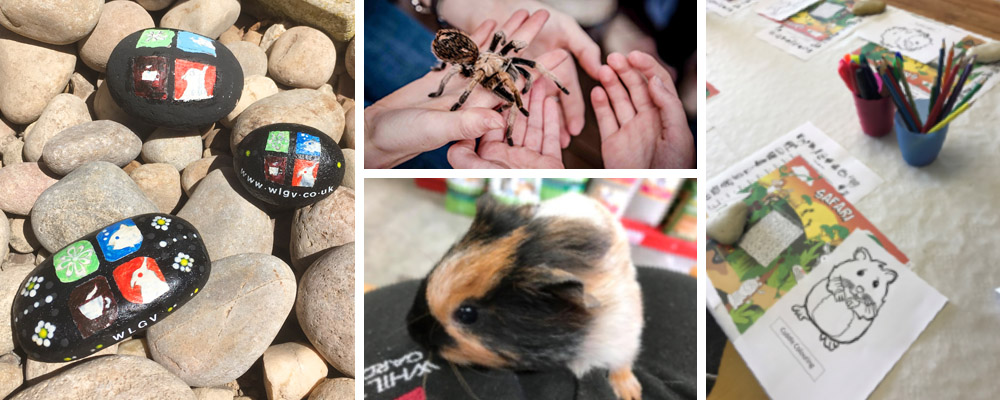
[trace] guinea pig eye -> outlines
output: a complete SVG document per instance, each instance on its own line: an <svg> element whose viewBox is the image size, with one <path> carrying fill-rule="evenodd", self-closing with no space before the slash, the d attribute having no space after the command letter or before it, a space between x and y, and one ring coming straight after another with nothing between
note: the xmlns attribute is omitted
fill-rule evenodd
<svg viewBox="0 0 1000 400"><path fill-rule="evenodd" d="M864 270L859 270L857 273L857 274L859 277L863 277L864 275Z"/></svg>
<svg viewBox="0 0 1000 400"><path fill-rule="evenodd" d="M459 322L467 325L475 323L478 318L478 312L476 308L472 306L467 305L463 305L458 308L454 313L454 318Z"/></svg>

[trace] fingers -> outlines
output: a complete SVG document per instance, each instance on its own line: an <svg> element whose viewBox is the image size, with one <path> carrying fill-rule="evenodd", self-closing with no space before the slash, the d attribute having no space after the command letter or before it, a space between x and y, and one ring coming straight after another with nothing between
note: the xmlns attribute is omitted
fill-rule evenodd
<svg viewBox="0 0 1000 400"><path fill-rule="evenodd" d="M602 66L599 75L601 83L605 90L619 122L623 124L632 119L636 113L632 105L627 92L612 68L608 66Z"/></svg>
<svg viewBox="0 0 1000 400"><path fill-rule="evenodd" d="M530 15L528 11L523 9L519 9L512 14L504 23L499 29L499 30L504 32L507 36L507 40L512 40L511 34L527 20Z"/></svg>
<svg viewBox="0 0 1000 400"><path fill-rule="evenodd" d="M613 53L608 56L608 63L617 73L627 88L632 102L637 112L641 112L654 107L647 91L647 80L638 70L632 67L628 61L623 55L617 53Z"/></svg>
<svg viewBox="0 0 1000 400"><path fill-rule="evenodd" d="M663 126L672 126L679 123L687 126L686 114L683 109L683 106L679 98L674 94L670 93L663 81L658 76L654 76L649 85L650 94L655 105L659 110Z"/></svg>
<svg viewBox="0 0 1000 400"><path fill-rule="evenodd" d="M531 90L530 95L529 113L530 115L527 119L527 128L523 143L524 147L539 153L541 153L542 148L543 122L544 118L543 107L546 96L547 85L543 82Z"/></svg>
<svg viewBox="0 0 1000 400"><path fill-rule="evenodd" d="M471 39L481 48L485 46L487 41L492 37L492 32L496 29L497 22L491 19L487 19L481 24L479 26L475 31L470 34Z"/></svg>
<svg viewBox="0 0 1000 400"><path fill-rule="evenodd" d="M585 123L585 104L583 98L583 92L578 78L575 64L571 58L559 65L553 72L557 76L560 78L569 91L569 94L559 92L560 103L566 123L565 128L571 136L579 135L583 128Z"/></svg>
<svg viewBox="0 0 1000 400"><path fill-rule="evenodd" d="M686 116L679 98L668 90L666 85L658 76L654 76L650 82L649 89L654 103L659 109L664 132L658 140L665 145L658 145L652 164L653 168L693 168L695 164L695 156L694 139L687 123Z"/></svg>
<svg viewBox="0 0 1000 400"><path fill-rule="evenodd" d="M618 122L610 104L608 96L604 89L600 87L595 87L591 93L591 100L598 123L599 130L602 141L606 139L619 130Z"/></svg>
<svg viewBox="0 0 1000 400"><path fill-rule="evenodd" d="M560 142L560 126L559 106L553 97L544 98L543 114L544 118L542 133L543 138L540 152L544 155L553 157L562 162L562 154Z"/></svg>
<svg viewBox="0 0 1000 400"><path fill-rule="evenodd" d="M594 79L598 79L601 65L601 52L600 48L578 24L573 23L567 34L568 45L570 52L572 52L586 73Z"/></svg>
<svg viewBox="0 0 1000 400"><path fill-rule="evenodd" d="M655 76L662 80L667 91L677 97L677 91L673 84L673 79L667 70L651 55L637 51L633 51L628 56L628 60L630 64L646 77L647 80L651 80Z"/></svg>
<svg viewBox="0 0 1000 400"><path fill-rule="evenodd" d="M475 140L462 140L452 145L447 152L447 158L452 167L457 168L499 168L493 163L482 159L475 151Z"/></svg>
<svg viewBox="0 0 1000 400"><path fill-rule="evenodd" d="M571 136L569 132L564 130L561 130L559 139L561 148L566 149L569 145L571 140Z"/></svg>
<svg viewBox="0 0 1000 400"><path fill-rule="evenodd" d="M504 32L510 35L508 38L509 41L521 41L527 44L531 42L538 34L542 29L550 15L547 10L537 10L521 24L510 27L506 23L504 26ZM528 12L520 9L515 15L520 12Z"/></svg>

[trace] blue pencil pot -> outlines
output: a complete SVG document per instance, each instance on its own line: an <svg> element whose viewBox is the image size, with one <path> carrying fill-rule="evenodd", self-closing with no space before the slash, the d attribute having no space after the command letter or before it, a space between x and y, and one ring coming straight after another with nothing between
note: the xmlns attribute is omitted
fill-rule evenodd
<svg viewBox="0 0 1000 400"><path fill-rule="evenodd" d="M896 134L899 147L903 158L906 163L912 166L919 167L931 164L938 156L943 146L949 127L946 125L936 132L926 134L912 131L908 129L901 114L902 110L897 110L894 121ZM927 110L929 106L929 100L925 99L916 100L917 111L923 115L927 115Z"/></svg>

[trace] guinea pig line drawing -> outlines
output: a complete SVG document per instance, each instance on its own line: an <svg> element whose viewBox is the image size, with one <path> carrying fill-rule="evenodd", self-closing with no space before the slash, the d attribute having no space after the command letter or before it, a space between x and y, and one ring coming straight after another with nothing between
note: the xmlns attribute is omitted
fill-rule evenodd
<svg viewBox="0 0 1000 400"><path fill-rule="evenodd" d="M595 200L579 194L567 194L539 205L511 206L499 204L489 196L483 196L477 205L477 213L468 232L450 248L421 284L407 319L408 332L416 342L450 363L516 370L540 370L566 367L579 378L596 368L609 370L608 379L618 398L624 400L641 400L641 385L632 372L632 366L639 353L643 321L642 297L625 232L617 219Z"/></svg>

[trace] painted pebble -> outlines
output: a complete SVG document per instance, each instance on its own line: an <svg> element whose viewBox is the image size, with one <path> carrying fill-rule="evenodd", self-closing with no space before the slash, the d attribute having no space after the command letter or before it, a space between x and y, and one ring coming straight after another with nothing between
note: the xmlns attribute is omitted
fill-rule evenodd
<svg viewBox="0 0 1000 400"><path fill-rule="evenodd" d="M115 47L108 61L107 72L108 87L115 102L127 113L154 125L177 129L186 129L210 124L224 117L234 109L241 95L244 79L241 66L231 51L219 42L194 33L170 29L157 28L138 31L127 36Z"/></svg>
<svg viewBox="0 0 1000 400"><path fill-rule="evenodd" d="M267 203L283 208L296 208L312 204L331 195L342 182L346 168L344 156L340 148L326 135L317 129L299 124L280 123L268 125L255 129L239 144L233 164L244 187L255 197Z"/></svg>
<svg viewBox="0 0 1000 400"><path fill-rule="evenodd" d="M11 309L15 337L30 359L45 362L64 362L82 358L130 337L167 317L194 297L208 280L211 268L207 251L197 230L189 223L175 216L164 214L144 214L119 221L92 233L62 248L32 271L21 285Z"/></svg>
<svg viewBox="0 0 1000 400"><path fill-rule="evenodd" d="M863 0L855 3L852 9L852 14L859 16L863 16L879 14L885 11L886 7L886 3L880 0Z"/></svg>

